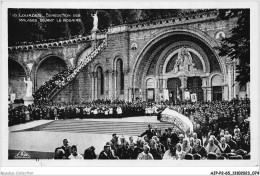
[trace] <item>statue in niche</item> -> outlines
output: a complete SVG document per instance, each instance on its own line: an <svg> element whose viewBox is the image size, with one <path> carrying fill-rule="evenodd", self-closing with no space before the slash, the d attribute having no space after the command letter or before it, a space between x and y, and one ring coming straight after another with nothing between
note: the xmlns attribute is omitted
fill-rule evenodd
<svg viewBox="0 0 260 176"><path fill-rule="evenodd" d="M174 72L176 73L180 71L188 71L190 72L195 71L197 70L193 67L196 65L192 62L192 58L188 50L187 49L187 48L182 47L178 54L178 57L175 63L174 68Z"/></svg>
<svg viewBox="0 0 260 176"><path fill-rule="evenodd" d="M30 77L28 77L27 82L24 77L24 82L27 84L26 95L25 97L32 97L32 80L31 82Z"/></svg>

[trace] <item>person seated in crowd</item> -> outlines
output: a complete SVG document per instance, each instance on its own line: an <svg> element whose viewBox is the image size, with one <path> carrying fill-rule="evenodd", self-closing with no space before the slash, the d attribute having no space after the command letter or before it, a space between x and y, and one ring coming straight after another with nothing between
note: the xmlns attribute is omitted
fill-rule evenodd
<svg viewBox="0 0 260 176"><path fill-rule="evenodd" d="M76 145L73 145L71 148L71 155L67 158L69 159L73 159L71 160L75 159L78 159L83 160L84 159L82 155L77 152L77 148Z"/></svg>
<svg viewBox="0 0 260 176"><path fill-rule="evenodd" d="M57 148L56 148L54 153L55 153L54 159L64 159L65 155L65 151L60 147L59 147Z"/></svg>
<svg viewBox="0 0 260 176"><path fill-rule="evenodd" d="M232 135L230 134L224 136L226 140L226 143L230 146L231 150L232 154L233 153L237 150L237 146L236 142L232 139Z"/></svg>
<svg viewBox="0 0 260 176"><path fill-rule="evenodd" d="M249 141L250 137L248 134L245 134L243 137L243 139L241 143L241 149L245 150L247 153L250 153L250 139Z"/></svg>
<svg viewBox="0 0 260 176"><path fill-rule="evenodd" d="M208 141L209 139L212 134L212 133L213 132L209 131L204 142L204 145L202 146L206 147L208 145Z"/></svg>
<svg viewBox="0 0 260 176"><path fill-rule="evenodd" d="M178 138L179 136L179 143L183 144L181 143L183 143L184 135L183 134L179 134Z"/></svg>
<svg viewBox="0 0 260 176"><path fill-rule="evenodd" d="M65 158L68 159L68 158L71 154L71 146L69 144L69 140L68 139L64 139L63 142L63 146L61 147L65 152Z"/></svg>
<svg viewBox="0 0 260 176"><path fill-rule="evenodd" d="M177 145L175 144L179 143L179 138L177 132L178 131L172 131L172 128L169 128L168 131L170 131L171 135L170 136L172 144L173 145Z"/></svg>
<svg viewBox="0 0 260 176"><path fill-rule="evenodd" d="M129 146L129 142L123 142L120 147L119 147L117 151L117 155L119 159L130 159Z"/></svg>
<svg viewBox="0 0 260 176"><path fill-rule="evenodd" d="M165 160L177 160L178 158L177 154L176 153L176 146L173 146L173 145L168 149L170 150L167 150L164 154L162 159Z"/></svg>
<svg viewBox="0 0 260 176"><path fill-rule="evenodd" d="M98 159L106 160L107 159L118 159L114 156L113 155L110 148L111 146L106 144L104 147L104 150L100 152L102 153L99 154L99 158Z"/></svg>
<svg viewBox="0 0 260 176"><path fill-rule="evenodd" d="M184 152L182 148L182 144L181 143L177 143L176 146L176 154L177 160L183 160L186 153Z"/></svg>
<svg viewBox="0 0 260 176"><path fill-rule="evenodd" d="M194 146L194 141L195 141L193 137L190 137L189 140L189 142L192 149Z"/></svg>
<svg viewBox="0 0 260 176"><path fill-rule="evenodd" d="M184 138L183 141L182 145L183 151L186 153L184 154L188 153L191 153L192 149L191 145L190 147L189 139L188 138Z"/></svg>
<svg viewBox="0 0 260 176"><path fill-rule="evenodd" d="M144 140L143 140L140 138L137 139L136 147L134 149L134 157L136 160L138 156L142 151L143 153Z"/></svg>
<svg viewBox="0 0 260 176"><path fill-rule="evenodd" d="M220 142L218 146L222 155L226 156L226 154L231 153L231 149L229 145L226 143L226 140L223 136L220 140Z"/></svg>
<svg viewBox="0 0 260 176"><path fill-rule="evenodd" d="M192 149L192 154L200 154L203 160L204 159L205 159L207 155L207 151L206 150L201 144L201 140L200 139L196 139L194 143L194 147Z"/></svg>
<svg viewBox="0 0 260 176"><path fill-rule="evenodd" d="M207 144L206 149L207 153L214 153L218 155L220 155L221 152L220 151L218 146L214 144L214 139L213 138L209 138L208 142L208 146Z"/></svg>
<svg viewBox="0 0 260 176"><path fill-rule="evenodd" d="M158 150L157 145L154 139L150 139L149 143L150 151L150 152L155 160L160 160L161 159L161 155Z"/></svg>
<svg viewBox="0 0 260 176"><path fill-rule="evenodd" d="M96 157L95 148L96 147L90 146L92 147L87 148L84 153L84 159L96 159L97 155Z"/></svg>
<svg viewBox="0 0 260 176"><path fill-rule="evenodd" d="M130 136L129 139L129 145L133 145L132 144L135 146L137 144L134 143L133 136Z"/></svg>
<svg viewBox="0 0 260 176"><path fill-rule="evenodd" d="M134 143L129 143L129 147L128 151L129 155L130 158L128 159L137 159L137 157L135 153L135 147Z"/></svg>
<svg viewBox="0 0 260 176"><path fill-rule="evenodd" d="M166 149L165 151L165 146L161 143L159 137L157 136L153 136L152 140L153 139L154 139L156 143L157 149L157 150L159 153L162 159L164 152L165 154Z"/></svg>
<svg viewBox="0 0 260 176"><path fill-rule="evenodd" d="M148 145L144 145L144 147L143 152L142 152L138 155L137 160L154 160L154 159L151 153L150 152L150 147Z"/></svg>

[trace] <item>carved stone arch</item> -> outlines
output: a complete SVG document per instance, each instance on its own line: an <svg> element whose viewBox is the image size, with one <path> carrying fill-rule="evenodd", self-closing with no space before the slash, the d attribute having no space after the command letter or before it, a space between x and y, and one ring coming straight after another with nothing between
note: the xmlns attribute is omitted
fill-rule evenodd
<svg viewBox="0 0 260 176"><path fill-rule="evenodd" d="M92 68L92 72L97 72L97 68L100 67L101 67L104 72L104 68L102 64L103 63L98 62L94 64Z"/></svg>
<svg viewBox="0 0 260 176"><path fill-rule="evenodd" d="M76 56L74 60L74 66L77 66L79 58L81 57L85 50L89 49L91 47L91 43L89 42L85 44L79 49L79 50L76 54Z"/></svg>
<svg viewBox="0 0 260 176"><path fill-rule="evenodd" d="M221 86L224 84L224 78L223 74L222 74L218 72L214 72L210 74L212 75L209 76L209 86L212 87L212 81L215 76L219 76L221 78L222 84L218 85Z"/></svg>
<svg viewBox="0 0 260 176"><path fill-rule="evenodd" d="M68 61L70 60L66 60L63 54L61 53L48 52L43 54L35 60L35 64L33 65L31 74L33 78L34 82L34 91L36 91L37 85L37 72L39 67L44 60L50 57L57 57L64 61L65 65L66 63L67 68L70 68L71 66L70 62Z"/></svg>
<svg viewBox="0 0 260 176"><path fill-rule="evenodd" d="M147 52L152 46L161 40L168 37L173 35L182 34L194 37L198 39L207 45L211 51L217 59L218 63L219 63L220 67L222 73L226 71L225 64L220 59L216 52L213 48L217 46L218 46L218 44L212 37L207 34L203 32L198 29L190 27L179 27L177 28L173 28L169 30L169 29L159 33L155 35L156 37L151 38L147 43L141 50L136 59L133 65L133 70L132 74L130 78L131 83L129 83L133 86L135 86L137 75L138 70L142 59L144 59Z"/></svg>
<svg viewBox="0 0 260 176"><path fill-rule="evenodd" d="M188 50L193 51L193 49L195 53L197 53L203 57L201 58L198 56L202 64L205 69L204 71L208 73L210 72L210 63L209 63L207 55L205 53L202 48L195 44L195 45L192 43L188 41L180 41L175 43L174 43L165 49L160 56L158 60L158 62L156 68L156 73L159 75L163 74L164 71L163 70L166 63L164 63L169 61L165 60L175 51L178 50L184 46L188 48Z"/></svg>
<svg viewBox="0 0 260 176"><path fill-rule="evenodd" d="M127 59L126 55L120 52L117 52L113 54L111 58L112 58L112 70L114 70L115 72L116 68L116 64L118 59L121 59L123 63L123 70L126 70L127 68L127 61L126 63Z"/></svg>
<svg viewBox="0 0 260 176"><path fill-rule="evenodd" d="M60 52L58 53L54 52L56 53L52 52L47 52L49 53L44 53L38 57L35 61L35 63L32 68L32 73L35 75L37 71L38 68L43 61L48 58L53 56L56 57L57 57L63 60L66 64L67 68L70 68L72 66L69 60L65 59L65 56L61 53Z"/></svg>
<svg viewBox="0 0 260 176"><path fill-rule="evenodd" d="M32 74L31 76L30 71L26 64L27 63L21 62L18 60L12 57L9 57L7 58L19 64L23 69L25 71L26 77L30 77L31 81L32 80L32 76L31 78Z"/></svg>
<svg viewBox="0 0 260 176"><path fill-rule="evenodd" d="M148 71L149 68L154 58L154 57L159 51L160 50L168 44L169 43L165 43L161 45L154 50L151 55L148 59L146 63L143 68L143 69L142 73L141 70L139 70L142 78L139 80L142 81L137 84L144 85L146 84L145 80L147 79L145 79L147 75Z"/></svg>
<svg viewBox="0 0 260 176"><path fill-rule="evenodd" d="M154 84L154 88L158 87L157 86L157 81L154 76L147 76L144 80L145 84L144 84L146 88L147 86L148 79L149 81L150 79L153 80Z"/></svg>

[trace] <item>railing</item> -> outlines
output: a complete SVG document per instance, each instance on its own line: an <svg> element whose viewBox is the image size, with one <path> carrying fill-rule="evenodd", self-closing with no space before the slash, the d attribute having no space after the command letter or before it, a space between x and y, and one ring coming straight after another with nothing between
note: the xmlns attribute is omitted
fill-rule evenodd
<svg viewBox="0 0 260 176"><path fill-rule="evenodd" d="M106 47L106 40L102 40L104 41L91 53L85 59L80 62L76 68L74 68L73 72L65 78L66 79L60 80L55 82L57 86L52 90L48 96L48 98L49 100L53 98L60 90L73 80L75 79L75 78L89 62L93 60L97 55L98 54Z"/></svg>

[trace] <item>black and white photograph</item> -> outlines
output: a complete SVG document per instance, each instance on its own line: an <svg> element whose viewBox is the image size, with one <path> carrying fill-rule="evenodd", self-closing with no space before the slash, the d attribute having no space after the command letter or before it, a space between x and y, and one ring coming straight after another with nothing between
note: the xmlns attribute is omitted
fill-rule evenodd
<svg viewBox="0 0 260 176"><path fill-rule="evenodd" d="M2 150L4 161L17 165L50 166L54 165L63 166L131 166L207 166L259 166L259 109L259 88L258 61L259 36L252 32L252 27L259 30L259 24L255 23L259 8L253 8L254 3L244 6L212 6L208 7L200 6L166 6L150 7L137 5L128 7L94 6L81 5L71 6L57 2L56 6L36 6L5 6L3 13L7 26L2 26L2 43L1 50L5 53L2 57L5 73L1 75L5 84L1 83L4 106L2 106L1 115L4 132ZM209 175L241 175L238 168L232 171L217 169L212 169ZM259 168L240 170L244 175L259 175Z"/></svg>

